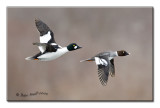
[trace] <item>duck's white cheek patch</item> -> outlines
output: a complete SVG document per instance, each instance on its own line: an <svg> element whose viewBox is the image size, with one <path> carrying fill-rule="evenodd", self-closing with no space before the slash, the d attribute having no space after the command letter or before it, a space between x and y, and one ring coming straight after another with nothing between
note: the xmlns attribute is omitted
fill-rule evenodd
<svg viewBox="0 0 160 108"><path fill-rule="evenodd" d="M106 60L105 59L101 59L97 57L95 57L96 66L97 65L103 65L107 66L108 64Z"/></svg>
<svg viewBox="0 0 160 108"><path fill-rule="evenodd" d="M51 38L50 31L48 31L48 33L42 36L40 36L40 43L48 43L48 42Z"/></svg>
<svg viewBox="0 0 160 108"><path fill-rule="evenodd" d="M77 49L77 46L75 46L74 49Z"/></svg>

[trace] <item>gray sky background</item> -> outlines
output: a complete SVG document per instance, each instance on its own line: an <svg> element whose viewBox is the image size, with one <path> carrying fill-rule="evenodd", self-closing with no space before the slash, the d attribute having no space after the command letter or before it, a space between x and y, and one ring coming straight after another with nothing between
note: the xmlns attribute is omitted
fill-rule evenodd
<svg viewBox="0 0 160 108"><path fill-rule="evenodd" d="M8 91L8 100L152 100L152 73L153 75L152 68L152 31L152 20L153 9L149 7L147 8L8 8L7 11L7 51L8 55L7 59ZM62 46L66 46L69 44L74 42L83 47L82 49L70 52L55 60L47 62L35 61L26 61L25 58L39 52L38 48L32 45L33 42L39 42L39 33L37 30L34 22L35 18L38 18L45 22L54 32L56 42ZM124 49L132 54L125 57L115 57L115 65L116 77L109 77L107 86L103 87L98 78L97 67L94 62L88 62L80 63L79 61L93 56L102 51L112 51L120 50ZM26 94L38 92L45 92L49 95L44 95L28 96L24 97L20 96L16 96L17 93L22 94L20 93Z"/></svg>

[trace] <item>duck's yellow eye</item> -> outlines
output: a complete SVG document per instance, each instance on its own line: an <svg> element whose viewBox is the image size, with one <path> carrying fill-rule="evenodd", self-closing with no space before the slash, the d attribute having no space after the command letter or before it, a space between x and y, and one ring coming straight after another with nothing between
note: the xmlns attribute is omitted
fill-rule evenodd
<svg viewBox="0 0 160 108"><path fill-rule="evenodd" d="M74 48L76 45L73 45Z"/></svg>

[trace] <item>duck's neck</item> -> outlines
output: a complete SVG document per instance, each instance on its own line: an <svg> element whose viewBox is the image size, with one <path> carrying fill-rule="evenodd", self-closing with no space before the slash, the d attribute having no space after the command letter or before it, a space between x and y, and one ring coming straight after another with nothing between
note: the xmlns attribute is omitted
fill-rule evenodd
<svg viewBox="0 0 160 108"><path fill-rule="evenodd" d="M116 50L115 52L111 53L109 59L109 60L113 59L113 58L118 56L118 54Z"/></svg>
<svg viewBox="0 0 160 108"><path fill-rule="evenodd" d="M114 52L114 57L117 57L118 55L117 51Z"/></svg>
<svg viewBox="0 0 160 108"><path fill-rule="evenodd" d="M68 48L66 47L62 47L61 50L66 53L67 52L69 52Z"/></svg>

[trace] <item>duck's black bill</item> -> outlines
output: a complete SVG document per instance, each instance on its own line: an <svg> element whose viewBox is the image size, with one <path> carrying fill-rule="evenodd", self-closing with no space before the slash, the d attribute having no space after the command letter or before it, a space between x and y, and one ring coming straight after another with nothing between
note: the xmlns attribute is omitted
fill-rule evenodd
<svg viewBox="0 0 160 108"><path fill-rule="evenodd" d="M125 55L129 55L131 54L126 52Z"/></svg>
<svg viewBox="0 0 160 108"><path fill-rule="evenodd" d="M79 46L78 45L77 49L83 48Z"/></svg>

